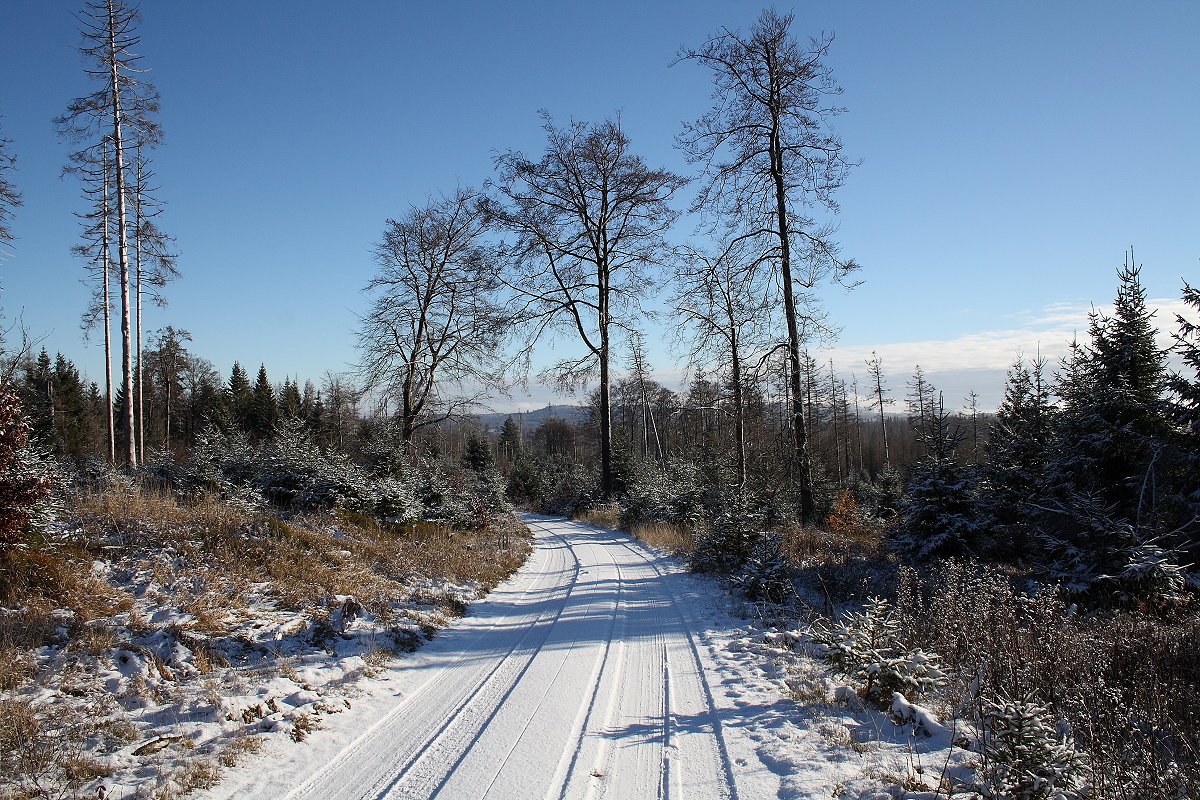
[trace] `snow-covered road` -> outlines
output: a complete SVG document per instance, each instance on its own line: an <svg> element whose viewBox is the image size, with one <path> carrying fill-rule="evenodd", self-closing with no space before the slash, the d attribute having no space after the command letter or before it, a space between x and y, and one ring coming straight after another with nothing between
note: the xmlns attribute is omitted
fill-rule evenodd
<svg viewBox="0 0 1200 800"><path fill-rule="evenodd" d="M402 798L689 798L738 798L733 769L705 671L705 656L696 636L701 627L692 610L708 604L701 595L710 585L681 573L675 563L624 535L552 518L528 516L538 544L527 566L397 671L389 709L339 715L347 723L359 715L365 728L356 736L345 730L339 743L305 743L308 759L268 770L252 765L230 774L213 796L331 800Z"/></svg>

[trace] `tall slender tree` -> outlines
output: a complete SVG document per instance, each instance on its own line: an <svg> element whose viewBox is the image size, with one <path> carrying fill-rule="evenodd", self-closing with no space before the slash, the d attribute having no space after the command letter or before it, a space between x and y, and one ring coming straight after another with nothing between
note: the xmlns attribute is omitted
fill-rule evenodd
<svg viewBox="0 0 1200 800"><path fill-rule="evenodd" d="M114 243L116 247L121 308L123 421L128 434L124 458L133 466L138 463L133 396L134 392L130 242L132 238L132 222L128 209L133 183L129 168L135 142L154 145L161 139L161 130L153 118L159 107L157 91L139 76L145 71L137 66L141 58L133 51L141 44L137 29L140 18L139 11L121 0L94 0L85 5L78 18L82 25L83 42L81 48L87 75L102 85L97 91L72 101L64 114L55 120L61 134L71 141L86 145L80 153L100 147L108 140L112 154Z"/></svg>
<svg viewBox="0 0 1200 800"><path fill-rule="evenodd" d="M769 272L760 260L751 256L742 242L733 242L714 255L692 250L681 260L676 280L675 308L693 334L689 349L692 362L701 367L715 358L721 369L726 371L733 402L735 463L738 486L744 486L747 480L746 402L745 391L747 382L765 363L772 350L770 336L775 315L770 301Z"/></svg>
<svg viewBox="0 0 1200 800"><path fill-rule="evenodd" d="M171 245L174 240L159 229L154 219L161 213L161 202L155 198L152 183L154 174L150 168L143 141L138 140L135 145L132 194L134 247L135 344L137 356L135 381L138 387L136 403L138 450L139 459L144 460L144 419L145 415L143 397L143 298L148 295L158 306L167 304L161 290L171 279L178 277L177 254L172 251Z"/></svg>
<svg viewBox="0 0 1200 800"><path fill-rule="evenodd" d="M14 209L22 204L22 196L15 186L8 179L7 175L15 166L15 157L7 150L12 141L0 136L0 261L7 255L4 247L14 238L9 225Z"/></svg>
<svg viewBox="0 0 1200 800"><path fill-rule="evenodd" d="M890 458L887 434L885 407L895 402L888 395L888 391L884 385L882 358L873 350L871 359L866 362L869 376L873 385L872 404L879 412L884 462L884 466L890 466Z"/></svg>
<svg viewBox="0 0 1200 800"><path fill-rule="evenodd" d="M78 176L83 186L83 193L92 206L89 211L77 214L83 222L83 241L72 248L73 253L85 259L94 283L91 301L82 319L85 338L98 323L102 326L105 370L104 402L106 406L107 454L110 464L116 460L116 445L113 394L111 323L112 304L110 294L111 289L113 198L112 150L108 137L103 137L98 148L86 148L71 154L71 163L63 172Z"/></svg>
<svg viewBox="0 0 1200 800"><path fill-rule="evenodd" d="M685 129L677 141L690 161L704 165L705 179L695 205L722 220L741 236L758 243L759 258L778 268L790 364L793 452L799 481L801 518L811 522L815 510L812 475L809 459L800 351L815 319L815 287L829 280L847 282L858 265L840 256L831 225L820 223L806 211L817 206L836 213L835 191L842 185L851 165L843 156L841 139L831 130L830 121L840 110L829 102L841 92L825 60L833 37L824 37L802 46L791 33L793 17L766 10L747 33L724 29L696 49L681 49L680 60L696 61L712 69L715 83L713 109Z"/></svg>
<svg viewBox="0 0 1200 800"><path fill-rule="evenodd" d="M548 148L536 162L515 151L498 157L499 189L506 201L498 216L516 239L505 250L513 270L505 282L517 297L520 312L528 324L530 346L546 331L568 331L584 345L584 355L559 362L548 375L570 388L598 373L602 495L611 497L614 487L611 399L611 362L614 328L629 327L640 296L650 283L650 271L663 263L667 252L663 234L678 215L667 203L686 180L668 171L651 169L632 150L618 118L593 125L577 122L560 129L544 114Z"/></svg>

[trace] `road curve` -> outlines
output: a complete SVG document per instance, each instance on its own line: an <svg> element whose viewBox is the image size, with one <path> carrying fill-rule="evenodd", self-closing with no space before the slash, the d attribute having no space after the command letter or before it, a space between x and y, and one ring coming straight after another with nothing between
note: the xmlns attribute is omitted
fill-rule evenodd
<svg viewBox="0 0 1200 800"><path fill-rule="evenodd" d="M709 800L738 798L730 761L708 684L690 610L705 586L629 536L560 519L527 515L537 543L527 566L423 650L404 676L405 691L390 711L287 794L289 800L493 799L646 798Z"/></svg>

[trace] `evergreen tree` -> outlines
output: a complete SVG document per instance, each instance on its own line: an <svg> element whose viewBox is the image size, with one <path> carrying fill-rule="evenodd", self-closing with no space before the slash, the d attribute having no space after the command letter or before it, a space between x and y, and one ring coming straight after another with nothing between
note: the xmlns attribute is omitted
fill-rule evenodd
<svg viewBox="0 0 1200 800"><path fill-rule="evenodd" d="M250 433L260 440L268 439L272 434L279 419L279 409L274 390L270 382L264 365L260 365L260 369L253 389L250 419Z"/></svg>
<svg viewBox="0 0 1200 800"><path fill-rule="evenodd" d="M522 450L521 433L519 425L509 415L505 420L499 438L499 448L505 463L511 464L516 461Z"/></svg>
<svg viewBox="0 0 1200 800"><path fill-rule="evenodd" d="M48 352L43 348L35 361L25 363L24 390L23 404L25 411L24 418L33 439L50 448L58 449L55 439L54 418L54 375Z"/></svg>
<svg viewBox="0 0 1200 800"><path fill-rule="evenodd" d="M228 402L228 409L234 423L244 432L250 432L253 407L253 391L246 372L239 362L235 362L232 368L226 391Z"/></svg>
<svg viewBox="0 0 1200 800"><path fill-rule="evenodd" d="M468 469L482 476L486 474L495 467L495 458L489 441L486 436L476 432L471 432L467 438L464 454L462 458L463 465Z"/></svg>
<svg viewBox="0 0 1200 800"><path fill-rule="evenodd" d="M1118 274L1120 281L1112 318L1095 311L1090 316L1090 346L1074 349L1060 376L1056 393L1063 399L1063 411L1058 415L1056 480L1062 493L1092 495L1118 518L1136 524L1154 522L1160 458L1169 430L1164 393L1167 379L1165 352L1156 345L1152 311L1146 309L1146 295L1139 278L1140 268L1127 262Z"/></svg>
<svg viewBox="0 0 1200 800"><path fill-rule="evenodd" d="M1029 521L1029 501L1042 497L1046 490L1046 465L1052 454L1053 412L1049 386L1044 376L1045 360L1038 358L1028 366L1020 359L1010 368L1004 396L992 425L987 444L988 459L981 469L985 487L984 504L991 528L999 539L997 543L1008 556L1017 556L1025 544L1020 532L1021 524Z"/></svg>
<svg viewBox="0 0 1200 800"><path fill-rule="evenodd" d="M279 413L282 418L290 418L300 419L304 416L302 412L303 406L303 399L300 393L298 383L292 381L286 377L279 396Z"/></svg>
<svg viewBox="0 0 1200 800"><path fill-rule="evenodd" d="M1190 378L1181 372L1168 375L1167 385L1172 397L1171 416L1177 431L1177 445L1173 454L1170 479L1171 490L1170 509L1173 518L1169 527L1182 526L1179 543L1191 549L1195 548L1200 537L1200 473L1200 320L1193 322L1180 315L1176 315L1177 330L1173 335L1176 352L1181 356L1184 368L1191 371ZM1185 302L1195 310L1200 312L1200 292L1185 282L1182 295Z"/></svg>
<svg viewBox="0 0 1200 800"><path fill-rule="evenodd" d="M940 395L926 410L926 420L921 439L927 454L911 471L908 483L909 502L905 518L895 532L895 543L902 552L919 559L960 555L977 550L981 528L977 504L975 476L971 470L957 461L954 453L964 434L952 424L952 415L946 411Z"/></svg>
<svg viewBox="0 0 1200 800"><path fill-rule="evenodd" d="M97 416L77 368L59 352L56 356L54 369L55 417L56 439L60 447L59 454L78 458L90 453L97 431Z"/></svg>

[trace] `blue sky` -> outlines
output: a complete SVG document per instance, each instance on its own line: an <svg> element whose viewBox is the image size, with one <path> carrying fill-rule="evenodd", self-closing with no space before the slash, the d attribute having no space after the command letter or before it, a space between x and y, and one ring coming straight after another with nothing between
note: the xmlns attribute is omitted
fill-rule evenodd
<svg viewBox="0 0 1200 800"><path fill-rule="evenodd" d="M635 148L652 165L688 172L672 141L682 125L709 108L710 75L693 63L670 66L680 45L696 45L722 26L748 27L763 6L726 0L674 2L252 2L147 2L142 3L144 63L162 96L165 142L153 157L167 207L161 226L177 237L183 279L168 287L169 308L148 310L147 330L171 324L193 333L193 348L227 374L233 360L305 380L354 361L353 329L373 267L368 253L387 220L432 194L488 179L496 153L511 148L536 156L544 146L537 110L545 107L557 120L601 120L619 110ZM948 406L974 387L992 406L1002 387L1002 369L1019 351L1058 353L1070 331L1085 326L1088 304L1110 302L1125 249L1134 245L1151 298L1178 299L1181 278L1200 280L1200 3L1184 2L933 3L813 2L795 6L797 35L836 34L830 58L848 110L836 123L850 156L861 161L840 195L842 249L864 266L858 290L827 290L827 307L843 334L829 356L862 375L861 355L879 349L897 392L918 360L946 390ZM77 54L76 2L9 0L0 13L0 127L19 163L12 177L26 199L12 223L17 240L2 267L3 309L11 322L19 313L48 348L71 356L94 380L102 375L99 335L85 347L77 325L89 292L69 247L78 240L79 187L58 176L70 147L56 137L50 121L70 99L90 91ZM651 358L669 383L675 356L661 348ZM549 396L535 388L535 406Z"/></svg>

